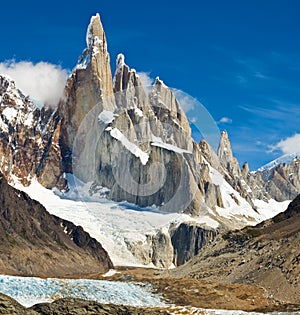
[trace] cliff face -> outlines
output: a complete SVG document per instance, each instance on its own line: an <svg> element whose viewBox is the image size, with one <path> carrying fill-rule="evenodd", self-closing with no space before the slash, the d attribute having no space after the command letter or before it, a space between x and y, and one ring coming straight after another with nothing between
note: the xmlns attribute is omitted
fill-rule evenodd
<svg viewBox="0 0 300 315"><path fill-rule="evenodd" d="M174 256L173 261L175 266L179 266L182 265L198 254L205 245L213 241L219 232L217 229L213 229L202 227L194 223L181 223L172 233L172 243L174 250Z"/></svg>
<svg viewBox="0 0 300 315"><path fill-rule="evenodd" d="M80 179L86 182L92 182L97 186L107 187L110 191L108 197L118 201L126 200L144 207L156 205L164 211L175 212L183 211L197 216L206 206L203 200L211 178L202 176L205 169L200 149L191 137L191 131L188 120L174 94L158 77L148 96L144 89L138 75L125 64L123 55L118 56L113 81L110 74L109 59L104 32L98 15L91 19L87 34L87 47L68 81L65 92L65 99L60 103L58 111L62 118L61 141L65 171L71 171ZM220 194L211 188L208 192L211 206L222 205Z"/></svg>
<svg viewBox="0 0 300 315"><path fill-rule="evenodd" d="M64 167L67 172L71 172L72 168L72 159L71 161L72 148L75 138L80 126L88 113L97 105L101 112L103 109L113 111L115 108L112 83L112 77L110 65L110 58L107 49L107 43L105 34L100 19L100 15L92 16L87 32L86 37L87 47L79 58L78 63L66 85L64 98L61 101L58 108L58 112L63 121L60 137L64 161Z"/></svg>
<svg viewBox="0 0 300 315"><path fill-rule="evenodd" d="M6 182L2 175L0 181L0 249L1 253L0 262L0 273L13 274L43 276L71 276L77 274L88 274L98 272L105 272L113 267L107 253L97 241L89 236L80 226L76 226L70 222L49 214L43 206L36 201L30 199L28 195L11 187Z"/></svg>

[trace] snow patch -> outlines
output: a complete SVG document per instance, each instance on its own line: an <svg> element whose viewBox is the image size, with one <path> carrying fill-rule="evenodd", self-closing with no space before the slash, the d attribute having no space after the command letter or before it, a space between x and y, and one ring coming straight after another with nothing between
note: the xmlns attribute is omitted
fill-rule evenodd
<svg viewBox="0 0 300 315"><path fill-rule="evenodd" d="M115 114L114 113L110 111L105 110L103 111L99 114L98 119L99 121L105 123L103 124L108 124L113 122L115 118Z"/></svg>
<svg viewBox="0 0 300 315"><path fill-rule="evenodd" d="M110 131L110 135L114 138L120 141L126 149L127 149L134 155L139 158L140 158L141 163L144 165L146 165L149 159L149 154L143 151L137 146L134 143L130 142L120 130L116 128L114 128Z"/></svg>
<svg viewBox="0 0 300 315"><path fill-rule="evenodd" d="M137 108L134 109L136 115L142 118L144 115L143 116L143 111L141 109Z"/></svg>
<svg viewBox="0 0 300 315"><path fill-rule="evenodd" d="M18 113L18 112L15 108L7 107L2 111L2 114L6 117L9 122L11 122L17 117Z"/></svg>
<svg viewBox="0 0 300 315"><path fill-rule="evenodd" d="M192 152L178 147L174 145L169 144L164 142L163 141L160 137L155 137L157 136L152 135L152 140L151 145L153 146L160 147L167 150L172 151L176 153L183 154L183 153L192 154Z"/></svg>
<svg viewBox="0 0 300 315"><path fill-rule="evenodd" d="M290 202L291 201L278 202L274 200L270 200L269 202L265 202L260 200L255 200L254 204L257 208L256 212L245 199L241 197L216 169L213 168L208 164L210 171L210 176L213 184L220 187L221 194L223 202L225 208L216 207L216 211L219 216L226 218L230 220L240 222L242 226L249 225L254 225L272 217L285 210Z"/></svg>
<svg viewBox="0 0 300 315"><path fill-rule="evenodd" d="M113 269L110 269L109 271L102 275L102 277L110 277L114 275L119 273L119 272Z"/></svg>

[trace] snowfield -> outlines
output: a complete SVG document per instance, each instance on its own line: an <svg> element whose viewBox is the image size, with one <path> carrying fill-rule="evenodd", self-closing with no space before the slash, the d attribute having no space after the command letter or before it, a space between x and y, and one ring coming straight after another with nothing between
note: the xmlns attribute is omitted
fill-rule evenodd
<svg viewBox="0 0 300 315"><path fill-rule="evenodd" d="M135 205L124 202L117 203L103 198L95 197L91 197L89 193L90 183L84 184L68 175L68 180L71 190L67 193L62 193L56 190L50 190L43 187L36 180L32 180L31 186L25 187L15 180L14 187L27 193L33 199L38 201L52 214L60 217L81 226L93 237L99 241L108 253L112 261L115 266L143 266L132 254L128 249L127 243L130 242L146 241L146 235L151 235L156 233L159 229L168 228L171 222L179 223L185 221L192 221L191 217L185 214L171 213L165 213L158 211L155 207L141 208ZM209 218L199 218L200 221L218 225L218 223ZM154 267L152 264L148 267Z"/></svg>

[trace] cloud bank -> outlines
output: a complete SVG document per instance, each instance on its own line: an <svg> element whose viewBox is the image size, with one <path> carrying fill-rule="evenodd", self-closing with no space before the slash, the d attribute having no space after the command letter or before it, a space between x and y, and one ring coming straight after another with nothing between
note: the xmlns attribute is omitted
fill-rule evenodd
<svg viewBox="0 0 300 315"><path fill-rule="evenodd" d="M297 152L300 152L300 134L294 134L296 135L287 138L279 142L274 146L272 146L272 151L276 150L277 149L281 150L284 154L289 154Z"/></svg>
<svg viewBox="0 0 300 315"><path fill-rule="evenodd" d="M0 74L8 75L15 81L16 87L22 91L25 95L29 95L31 99L35 101L40 106L46 105L54 107L58 104L59 100L63 94L64 87L67 79L68 74L67 70L63 69L58 65L42 62L34 64L32 62L24 61L17 62L13 61L8 61L0 63Z"/></svg>

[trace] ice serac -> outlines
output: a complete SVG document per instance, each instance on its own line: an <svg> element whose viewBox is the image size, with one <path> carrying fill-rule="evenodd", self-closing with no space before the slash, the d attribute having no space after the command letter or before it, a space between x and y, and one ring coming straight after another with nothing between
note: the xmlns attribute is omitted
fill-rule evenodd
<svg viewBox="0 0 300 315"><path fill-rule="evenodd" d="M71 171L71 161L72 147L77 133L83 121L90 111L97 105L102 110L114 111L115 107L112 83L112 77L110 65L110 57L107 48L107 43L105 34L101 23L99 14L91 18L86 37L87 47L79 58L78 63L67 82L64 99L59 103L59 113L63 120L61 128L61 144L64 157L66 171Z"/></svg>
<svg viewBox="0 0 300 315"><path fill-rule="evenodd" d="M0 168L5 177L10 181L18 180L25 185L29 184L31 179L35 177L46 187L50 188L55 187L62 189L65 187L65 181L63 177L62 162L62 158L59 143L59 135L61 123L60 118L54 110L49 108L38 109L31 100L16 88L14 81L5 76L0 75L0 154L1 158L0 163Z"/></svg>

